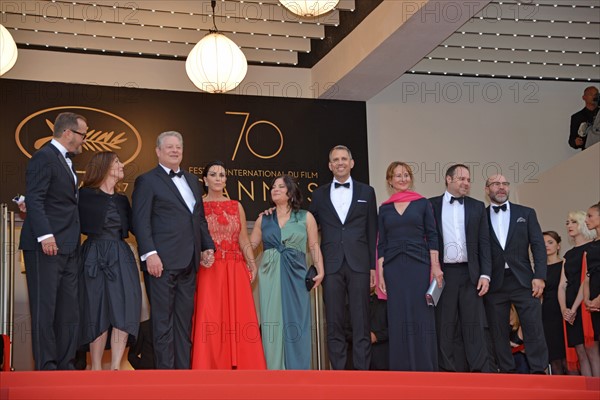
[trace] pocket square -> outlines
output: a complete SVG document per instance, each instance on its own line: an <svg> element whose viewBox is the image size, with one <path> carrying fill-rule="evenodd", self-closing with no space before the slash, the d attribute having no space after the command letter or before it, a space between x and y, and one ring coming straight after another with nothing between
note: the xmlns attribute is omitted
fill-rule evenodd
<svg viewBox="0 0 600 400"><path fill-rule="evenodd" d="M362 203L367 203L367 201L365 200L359 200L361 199L357 200L357 202Z"/></svg>
<svg viewBox="0 0 600 400"><path fill-rule="evenodd" d="M522 217L519 217L516 222L518 223L525 222L526 222L526 219Z"/></svg>

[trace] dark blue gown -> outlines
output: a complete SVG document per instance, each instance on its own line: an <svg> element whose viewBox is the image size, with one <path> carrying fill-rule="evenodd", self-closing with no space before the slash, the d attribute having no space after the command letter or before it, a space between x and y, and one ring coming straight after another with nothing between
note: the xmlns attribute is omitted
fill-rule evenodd
<svg viewBox="0 0 600 400"><path fill-rule="evenodd" d="M384 257L384 276L388 299L388 312L389 358L390 370L411 371L438 371L437 352L437 343L434 308L426 305L425 295L430 283L430 250L438 250L438 239L432 206L427 199L419 199L410 203L402 215L397 212L393 203L380 206L379 212L379 229L378 258Z"/></svg>

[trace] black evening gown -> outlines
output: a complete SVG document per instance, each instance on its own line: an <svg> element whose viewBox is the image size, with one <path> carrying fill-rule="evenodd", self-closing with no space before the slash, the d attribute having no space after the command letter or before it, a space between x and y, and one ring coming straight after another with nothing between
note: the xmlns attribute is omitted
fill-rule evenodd
<svg viewBox="0 0 600 400"><path fill-rule="evenodd" d="M564 267L567 284L565 296L566 298L566 306L571 307L575 300L580 287L582 283L582 270L583 254L587 246L581 245L568 250L564 255L565 261ZM573 325L566 323L567 342L569 347L573 347L577 345L584 344L584 332L582 319L581 306L578 309Z"/></svg>
<svg viewBox="0 0 600 400"><path fill-rule="evenodd" d="M430 250L437 250L438 239L432 206L427 199L419 199L410 203L402 215L398 213L393 203L380 206L379 212L379 231L378 258L384 257L384 278L387 292L389 351L389 360L390 370L409 371L438 371L437 351L434 307L427 307L425 295L430 283Z"/></svg>
<svg viewBox="0 0 600 400"><path fill-rule="evenodd" d="M83 272L82 313L82 344L89 343L96 339L100 334L112 327L128 333L133 336L137 336L140 322L141 306L141 288L138 269L133 253L128 244L122 238L120 216L114 196L109 201L102 233L88 236L82 248L84 264Z"/></svg>
<svg viewBox="0 0 600 400"><path fill-rule="evenodd" d="M542 308L542 317L545 337L548 349L549 361L565 359L566 355L565 341L564 338L563 317L560 308L557 295L563 262L562 261L548 265L547 270L546 286L544 290Z"/></svg>
<svg viewBox="0 0 600 400"><path fill-rule="evenodd" d="M600 295L600 240L597 239L587 245L586 250L587 254L586 258L587 262L587 272L589 277L590 299L593 299ZM600 312L591 312L591 318L594 330L594 341L599 341L600 337Z"/></svg>

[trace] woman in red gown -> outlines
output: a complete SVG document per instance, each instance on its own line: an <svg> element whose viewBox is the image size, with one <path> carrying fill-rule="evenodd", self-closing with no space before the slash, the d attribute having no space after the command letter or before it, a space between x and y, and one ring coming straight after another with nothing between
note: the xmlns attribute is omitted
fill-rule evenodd
<svg viewBox="0 0 600 400"><path fill-rule="evenodd" d="M214 264L209 268L200 267L197 277L196 303L192 339L192 369L266 369L265 360L252 292L251 283L255 278L257 270L248 238L245 213L241 204L225 197L226 171L223 162L215 161L206 166L203 173L203 181L208 188L204 203L205 211L210 233L216 247ZM242 249L251 249L247 257L243 254Z"/></svg>

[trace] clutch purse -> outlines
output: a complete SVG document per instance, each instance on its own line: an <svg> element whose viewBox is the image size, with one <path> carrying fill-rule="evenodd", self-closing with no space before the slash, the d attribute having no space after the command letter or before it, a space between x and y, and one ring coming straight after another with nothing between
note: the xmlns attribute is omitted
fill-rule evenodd
<svg viewBox="0 0 600 400"><path fill-rule="evenodd" d="M437 283L438 282L434 279L433 279L425 295L426 301L428 306L436 306L442 293L443 289L445 286L445 280L442 281L442 287L440 288Z"/></svg>
<svg viewBox="0 0 600 400"><path fill-rule="evenodd" d="M307 291L311 291L315 284L313 280L318 274L316 267L312 264L307 270L307 272L305 278L305 283Z"/></svg>

